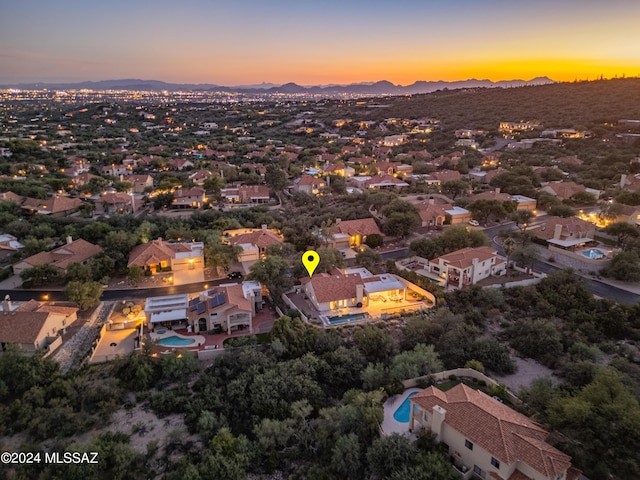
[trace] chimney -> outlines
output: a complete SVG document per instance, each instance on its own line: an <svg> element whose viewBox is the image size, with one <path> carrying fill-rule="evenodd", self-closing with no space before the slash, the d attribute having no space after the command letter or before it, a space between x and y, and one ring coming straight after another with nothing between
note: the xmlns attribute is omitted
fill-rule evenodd
<svg viewBox="0 0 640 480"><path fill-rule="evenodd" d="M267 226L266 224L262 224L261 227L262 231L265 232L267 231Z"/></svg>
<svg viewBox="0 0 640 480"><path fill-rule="evenodd" d="M620 183L620 188L624 188L624 187L626 183L627 176L626 174L622 174L621 176Z"/></svg>
<svg viewBox="0 0 640 480"><path fill-rule="evenodd" d="M495 187L495 191L496 195L500 194L501 189L500 188L500 187L496 188Z"/></svg>
<svg viewBox="0 0 640 480"><path fill-rule="evenodd" d="M428 201L429 204L431 205L435 205L435 199L432 197L430 197Z"/></svg>
<svg viewBox="0 0 640 480"><path fill-rule="evenodd" d="M66 241L67 245L72 243L73 241L72 236L70 235L66 237Z"/></svg>
<svg viewBox="0 0 640 480"><path fill-rule="evenodd" d="M563 225L559 223L555 225L554 234L553 238L556 239L560 239L561 237L561 236Z"/></svg>
<svg viewBox="0 0 640 480"><path fill-rule="evenodd" d="M335 225L339 225L341 223L341 219L340 218L336 218L335 223Z"/></svg>
<svg viewBox="0 0 640 480"><path fill-rule="evenodd" d="M436 434L436 441L439 442L441 441L442 430L442 426L445 419L446 414L446 410L439 405L435 405L432 410L431 431Z"/></svg>

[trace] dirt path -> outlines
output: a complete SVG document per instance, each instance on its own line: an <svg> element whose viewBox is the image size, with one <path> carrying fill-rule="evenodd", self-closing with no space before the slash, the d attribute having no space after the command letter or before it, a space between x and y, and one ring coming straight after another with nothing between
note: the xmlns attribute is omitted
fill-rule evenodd
<svg viewBox="0 0 640 480"><path fill-rule="evenodd" d="M492 373L491 377L496 379L499 382L507 386L511 391L517 395L522 387L528 387L532 381L538 378L548 376L552 378L556 383L559 380L553 376L553 371L532 359L524 359L516 356L514 357L517 368L517 370L515 374L504 376L499 376Z"/></svg>

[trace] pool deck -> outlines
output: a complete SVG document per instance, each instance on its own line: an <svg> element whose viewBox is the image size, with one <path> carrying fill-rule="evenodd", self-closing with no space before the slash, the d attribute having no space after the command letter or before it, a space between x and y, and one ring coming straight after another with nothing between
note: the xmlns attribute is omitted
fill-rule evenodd
<svg viewBox="0 0 640 480"><path fill-rule="evenodd" d="M411 388L404 391L402 394L391 397L383 404L384 412L384 418L381 427L384 435L389 435L394 433L398 433L414 439L414 434L409 431L409 423L402 423L395 420L393 416L395 411L412 392L419 392L422 390L418 388Z"/></svg>

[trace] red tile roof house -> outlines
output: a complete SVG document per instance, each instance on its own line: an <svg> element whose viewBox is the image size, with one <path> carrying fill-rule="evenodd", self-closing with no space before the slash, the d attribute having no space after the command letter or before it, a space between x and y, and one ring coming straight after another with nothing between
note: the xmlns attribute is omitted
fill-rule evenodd
<svg viewBox="0 0 640 480"><path fill-rule="evenodd" d="M579 192L585 191L586 187L583 185L579 185L574 182L553 182L545 186L540 190L563 199L570 199L574 195Z"/></svg>
<svg viewBox="0 0 640 480"><path fill-rule="evenodd" d="M172 159L169 163L170 168L174 170L183 171L181 170L187 169L194 168L194 163L187 159Z"/></svg>
<svg viewBox="0 0 640 480"><path fill-rule="evenodd" d="M201 242L187 243L173 243L167 242L161 239L157 239L144 244L134 247L129 256L128 267L137 266L155 273L159 273L162 269L166 269L170 267L172 271L193 270L202 270L204 266L203 244Z"/></svg>
<svg viewBox="0 0 640 480"><path fill-rule="evenodd" d="M121 193L105 193L94 202L101 207L103 212L108 214L113 213L129 213L133 212L134 208L133 204L134 200L129 194L120 192Z"/></svg>
<svg viewBox="0 0 640 480"><path fill-rule="evenodd" d="M202 208L207 200L204 189L200 187L193 187L193 188L186 190L179 189L175 191L173 195L174 197L171 206L174 207Z"/></svg>
<svg viewBox="0 0 640 480"><path fill-rule="evenodd" d="M238 259L240 262L244 261L259 260L260 257L264 257L268 246L281 243L285 240L274 230L267 229L267 225L262 225L261 229L244 229L230 230L223 232L223 236L224 242L233 245L238 245L243 248L243 252Z"/></svg>
<svg viewBox="0 0 640 480"><path fill-rule="evenodd" d="M326 187L326 183L323 179L314 177L310 175L305 175L295 180L293 184L293 191L305 193L311 195L318 195Z"/></svg>
<svg viewBox="0 0 640 480"><path fill-rule="evenodd" d="M343 221L338 218L331 230L332 238L328 239L329 246L336 249L358 247L366 242L367 236L373 234L382 235L381 231L373 218L369 218L354 220Z"/></svg>
<svg viewBox="0 0 640 480"><path fill-rule="evenodd" d="M55 196L46 200L42 200L30 198L26 198L20 207L29 214L60 216L64 216L74 211L86 203L77 198Z"/></svg>
<svg viewBox="0 0 640 480"><path fill-rule="evenodd" d="M433 385L411 397L409 430L427 429L436 435L436 440L444 445L464 479L472 472L481 477L496 480L577 480L581 472L572 466L570 457L546 442L549 435L540 425L484 393L473 389L461 383L444 393Z"/></svg>
<svg viewBox="0 0 640 480"><path fill-rule="evenodd" d="M46 351L45 356L53 352L62 343L60 334L77 319L77 308L56 306L44 304L32 300L11 311L10 302L4 301L3 311L0 315L0 351L4 351L7 345L14 344L25 353L31 354L40 349Z"/></svg>
<svg viewBox="0 0 640 480"><path fill-rule="evenodd" d="M502 257L498 255L497 250L490 247L480 247L476 248L464 248L430 260L428 264L428 272L445 279L445 285L454 288L463 288L464 286L473 285L482 280L492 275L499 276L506 274L506 260Z"/></svg>
<svg viewBox="0 0 640 480"><path fill-rule="evenodd" d="M187 177L194 182L197 186L202 186L207 179L216 176L220 175L208 170L199 170L191 174Z"/></svg>
<svg viewBox="0 0 640 480"><path fill-rule="evenodd" d="M127 182L132 183L132 189L134 193L144 193L146 189L152 189L154 184L153 177L149 175L132 175L127 178Z"/></svg>
<svg viewBox="0 0 640 480"><path fill-rule="evenodd" d="M363 269L366 275L362 276L358 273L343 273L336 269L331 274L323 273L302 280L304 291L313 305L319 313L327 313L349 307L360 308L369 304L369 295L382 293L396 295L405 299L407 287L391 274L373 275Z"/></svg>
<svg viewBox="0 0 640 480"><path fill-rule="evenodd" d="M551 217L538 228L531 230L531 233L539 238L546 240L550 246L558 247L564 249L568 249L580 247L594 240L596 228L593 224L575 217L561 218L563 217Z"/></svg>
<svg viewBox="0 0 640 480"><path fill-rule="evenodd" d="M248 329L250 333L253 332L253 318L256 313L257 305L261 305L262 299L261 286L255 282L245 282L242 284L218 287L202 293L197 297L189 301L189 307L187 313L188 322L196 333L219 329L224 330L229 334L234 330Z"/></svg>
<svg viewBox="0 0 640 480"><path fill-rule="evenodd" d="M228 203L237 204L264 204L269 203L270 199L269 191L268 187L261 185L250 185L248 186L242 186L223 189L221 191L221 195Z"/></svg>
<svg viewBox="0 0 640 480"><path fill-rule="evenodd" d="M387 174L383 173L372 177L364 182L365 186L370 189L381 190L395 189L399 189L410 186L409 184L397 178Z"/></svg>
<svg viewBox="0 0 640 480"><path fill-rule="evenodd" d="M32 267L47 264L52 265L66 273L67 266L73 263L83 263L90 259L90 258L103 252L102 248L98 246L81 239L73 241L71 237L67 237L67 243L64 245L48 252L41 252L15 263L12 267L15 275L19 275L25 270Z"/></svg>

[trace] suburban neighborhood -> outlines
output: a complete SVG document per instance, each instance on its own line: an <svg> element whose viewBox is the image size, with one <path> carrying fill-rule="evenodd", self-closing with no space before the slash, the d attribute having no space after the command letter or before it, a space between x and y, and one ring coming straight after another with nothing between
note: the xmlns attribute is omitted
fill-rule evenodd
<svg viewBox="0 0 640 480"><path fill-rule="evenodd" d="M0 441L13 446L16 438L56 438L57 418L75 419L62 436L125 433L131 459L146 455L156 475L163 471L157 449L182 448L190 456L200 448L223 450L255 475L304 473L290 478L564 480L636 477L635 459L639 412L640 150L629 138L640 126L602 107L578 121L568 113L529 107L535 87L492 90L475 89L402 97L356 95L340 98L295 94L89 90L68 96L54 90L1 90L0 121L0 372L48 371L28 389L0 376L0 395L9 405L0 410ZM48 375L75 390L103 383L100 400L55 403L60 390L35 391ZM579 108L589 110L580 92L593 86L588 82L539 89L543 104L567 95ZM466 101L501 94L504 106L468 112ZM34 397L33 422L20 421L18 396ZM604 425L615 448L630 452L600 454ZM594 82L603 91L622 89L621 80ZM403 457L410 467L394 470L382 460ZM172 456L170 470L187 477L188 468ZM333 465L330 475L319 475L316 461ZM311 250L318 262L310 270L302 258ZM594 399L613 391L604 411ZM251 444L256 468L245 462ZM54 409L53 419L42 420L46 408ZM323 452L319 461L308 456L311 450Z"/></svg>

